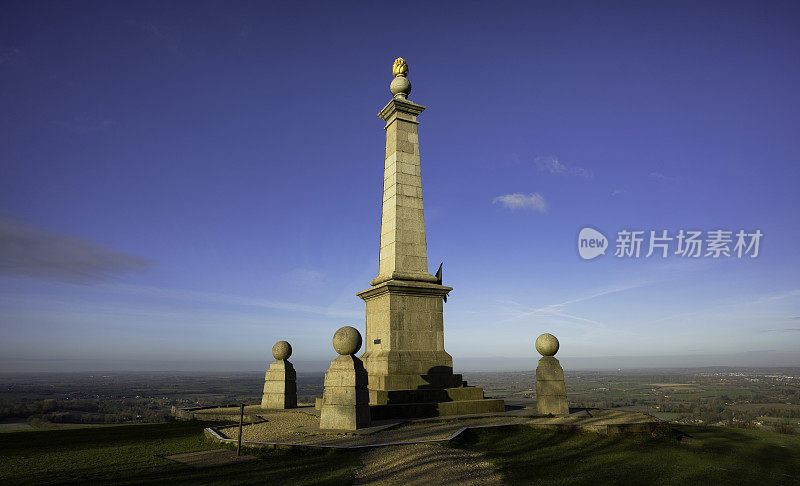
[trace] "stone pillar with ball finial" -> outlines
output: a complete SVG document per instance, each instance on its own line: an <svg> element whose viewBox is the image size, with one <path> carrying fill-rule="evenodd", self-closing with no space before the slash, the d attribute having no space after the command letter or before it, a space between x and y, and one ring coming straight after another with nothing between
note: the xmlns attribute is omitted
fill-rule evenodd
<svg viewBox="0 0 800 486"><path fill-rule="evenodd" d="M355 354L360 350L362 343L362 337L358 330L348 325L337 330L333 337L333 346L339 356L334 359L325 374L323 397L320 418L320 429L353 430L370 426L369 394L367 389L368 375L363 363Z"/></svg>
<svg viewBox="0 0 800 486"><path fill-rule="evenodd" d="M554 356L559 348L559 342L555 336L545 332L537 338L535 344L536 350L543 356L539 361L536 373L536 400L538 413L544 415L569 415L569 408L567 400L563 370L558 360Z"/></svg>
<svg viewBox="0 0 800 486"><path fill-rule="evenodd" d="M296 373L293 366L288 360L292 352L292 346L286 341L277 341L272 349L272 353L275 360L269 367L266 372L261 405L262 409L280 409L297 408L297 402Z"/></svg>

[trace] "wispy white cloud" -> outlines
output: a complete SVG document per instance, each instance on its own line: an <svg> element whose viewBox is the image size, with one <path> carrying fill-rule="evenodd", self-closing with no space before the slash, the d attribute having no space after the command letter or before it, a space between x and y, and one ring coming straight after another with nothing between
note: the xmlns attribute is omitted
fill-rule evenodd
<svg viewBox="0 0 800 486"><path fill-rule="evenodd" d="M594 174L591 170L574 166L570 167L561 162L559 159L553 156L538 156L534 158L534 163L541 171L553 174L561 174L582 177L588 179L592 178Z"/></svg>
<svg viewBox="0 0 800 486"><path fill-rule="evenodd" d="M752 304L759 304L773 302L775 301L793 297L800 296L800 289L795 289L793 290L787 291L776 294L775 295L762 297L752 302Z"/></svg>
<svg viewBox="0 0 800 486"><path fill-rule="evenodd" d="M740 317L746 313L757 320L776 319L774 315L757 316L753 315L750 306L756 306L764 304L768 304L785 299L800 296L800 289L796 289L779 293L774 295L766 296L751 301L743 300L739 300L735 302L727 301L718 302L693 311L678 313L645 322L644 324L648 325L676 320L684 320L691 317L701 315L712 316L717 318L726 317L731 318ZM788 316L783 319L798 319L800 317Z"/></svg>
<svg viewBox="0 0 800 486"><path fill-rule="evenodd" d="M84 328L90 324L110 328L164 329L190 326L196 330L199 326L208 331L221 328L243 330L249 329L260 330L265 327L284 328L289 325L294 333L300 328L315 329L322 323L341 320L358 322L364 319L363 310L255 298L222 293L125 284L105 284L91 287L91 293L81 292L43 298L37 294L17 293L0 295L0 308L4 309L0 325L48 321L59 326Z"/></svg>
<svg viewBox="0 0 800 486"><path fill-rule="evenodd" d="M537 193L532 193L527 195L520 193L513 193L493 198L493 203L497 204L498 203L512 210L525 209L543 213L547 212L547 204L543 196Z"/></svg>
<svg viewBox="0 0 800 486"><path fill-rule="evenodd" d="M109 289L124 293L163 298L171 300L184 300L205 303L211 303L271 309L284 311L322 315L329 317L354 318L363 318L363 311L358 311L347 309L340 309L331 307L255 298L223 293L194 291L190 290L122 284L108 285Z"/></svg>
<svg viewBox="0 0 800 486"><path fill-rule="evenodd" d="M693 316L709 313L709 308L705 308L689 312L683 312L662 317L644 322L641 324L648 326L656 323L665 322L671 321L677 319L684 319Z"/></svg>
<svg viewBox="0 0 800 486"><path fill-rule="evenodd" d="M17 60L21 56L22 52L19 48L0 48L0 65L6 64L10 64Z"/></svg>
<svg viewBox="0 0 800 486"><path fill-rule="evenodd" d="M535 308L531 308L508 319L505 321L516 320L535 316L541 314L561 317L595 326L606 326L601 322L565 312L565 308L571 304L588 301L603 296L634 289L643 287L651 284L653 282L642 282L636 284L606 289L595 293L571 299L558 303Z"/></svg>
<svg viewBox="0 0 800 486"><path fill-rule="evenodd" d="M651 172L650 177L662 182L669 183L676 182L680 180L680 178L676 176L669 176L664 174L660 172Z"/></svg>
<svg viewBox="0 0 800 486"><path fill-rule="evenodd" d="M627 190L621 189L616 189L612 191L611 196L614 197L623 194L627 192Z"/></svg>

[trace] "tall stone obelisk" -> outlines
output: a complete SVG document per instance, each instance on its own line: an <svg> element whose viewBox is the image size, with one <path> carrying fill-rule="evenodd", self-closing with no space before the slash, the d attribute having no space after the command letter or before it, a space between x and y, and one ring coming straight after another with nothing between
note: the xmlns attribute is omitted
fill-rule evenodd
<svg viewBox="0 0 800 486"><path fill-rule="evenodd" d="M417 118L426 108L406 99L412 88L407 78L408 66L401 57L393 65L394 79L389 87L393 97L377 115L385 121L386 141L378 276L370 282L372 287L356 294L366 302L366 350L362 357L369 376L370 405L382 405L392 402L391 393L405 390L438 389L464 386L461 377L452 373L452 357L444 350L443 299L452 288L440 284L428 270Z"/></svg>

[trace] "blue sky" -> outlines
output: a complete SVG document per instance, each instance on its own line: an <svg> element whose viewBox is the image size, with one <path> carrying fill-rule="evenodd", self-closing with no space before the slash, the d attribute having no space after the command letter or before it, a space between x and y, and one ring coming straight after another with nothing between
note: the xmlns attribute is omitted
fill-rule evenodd
<svg viewBox="0 0 800 486"><path fill-rule="evenodd" d="M331 336L343 324L364 329L363 302L355 296L377 273L384 132L376 113L390 99L391 62L400 55L410 62L411 100L429 107L419 118L429 267L445 262L445 283L455 288L445 308L446 348L464 368L504 355L515 368L535 367L534 339L544 331L559 336L564 364L700 364L800 365L800 282L798 278L800 127L800 7L794 2L724 2L405 3L402 13L388 3L214 2L3 2L0 25L0 361L7 370L63 370L75 368L260 369L276 339L290 340L297 363L332 359ZM576 234L589 225L614 240L619 230L761 230L758 258L615 258L612 252L587 262L578 257Z"/></svg>

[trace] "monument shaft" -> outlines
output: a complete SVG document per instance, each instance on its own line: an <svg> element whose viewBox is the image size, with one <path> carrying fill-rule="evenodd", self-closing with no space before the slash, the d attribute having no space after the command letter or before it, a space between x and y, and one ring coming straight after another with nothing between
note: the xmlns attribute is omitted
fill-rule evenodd
<svg viewBox="0 0 800 486"><path fill-rule="evenodd" d="M391 279L412 280L436 282L436 278L429 274L428 268L421 177L420 155L417 125L417 117L426 107L404 100L391 100L381 111L378 116L386 122L386 142L380 243L379 274L370 284L374 285Z"/></svg>
<svg viewBox="0 0 800 486"><path fill-rule="evenodd" d="M378 114L386 123L386 141L380 245L379 275L370 282L373 287L358 294L366 303L366 351L362 358L369 375L370 404L386 404L390 391L426 388L445 388L462 386L461 376L452 374L452 357L444 350L443 299L452 288L437 284L437 279L428 272L417 117L425 107L403 99L394 98Z"/></svg>

